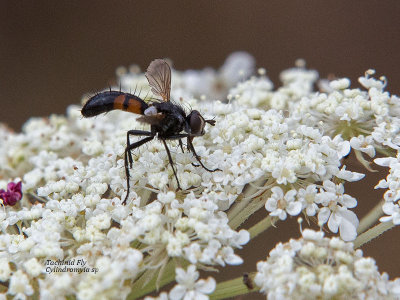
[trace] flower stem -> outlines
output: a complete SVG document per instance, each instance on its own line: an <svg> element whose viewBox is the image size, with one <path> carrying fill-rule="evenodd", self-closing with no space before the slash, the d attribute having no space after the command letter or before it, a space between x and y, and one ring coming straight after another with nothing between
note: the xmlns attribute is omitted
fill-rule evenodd
<svg viewBox="0 0 400 300"><path fill-rule="evenodd" d="M236 296L247 294L249 293L258 291L259 289L258 287L254 286L254 288L250 290L243 282L243 278L242 276L237 278L219 283L218 283L215 291L210 295L210 299L214 300L230 298ZM255 273L250 273L249 277L251 281L254 279Z"/></svg>
<svg viewBox="0 0 400 300"><path fill-rule="evenodd" d="M379 218L383 215L382 206L384 202L382 199L366 216L362 218L359 224L357 231L358 235L364 232L374 224L378 221Z"/></svg>
<svg viewBox="0 0 400 300"><path fill-rule="evenodd" d="M265 202L262 198L258 198L256 199L252 199L253 201L243 208L240 213L235 216L234 218L229 221L229 224L232 229L236 229L243 223L253 214L257 211L264 206Z"/></svg>
<svg viewBox="0 0 400 300"><path fill-rule="evenodd" d="M267 186L270 182L263 179L259 179L255 184L248 185L245 191L237 198L236 203L228 212L229 224L232 229L236 229L243 223L253 214L257 211L264 206L267 196L265 191L269 190Z"/></svg>
<svg viewBox="0 0 400 300"><path fill-rule="evenodd" d="M235 201L235 205L229 210L228 215L229 219L231 220L243 210L253 199L253 198L248 196L255 194L257 190L256 186L260 186L264 184L265 179L260 179L252 185L248 185L244 191L239 195Z"/></svg>
<svg viewBox="0 0 400 300"><path fill-rule="evenodd" d="M367 161L363 156L361 152L362 151L356 150L354 152L358 161L369 171L372 172L378 172L378 171L371 168L370 166L370 162Z"/></svg>
<svg viewBox="0 0 400 300"><path fill-rule="evenodd" d="M132 285L132 289L130 294L128 295L126 299L133 300L144 296L156 290L157 290L157 286L161 287L171 282L175 279L175 260L170 260L164 270L160 280L158 282L158 276L155 277L154 270L150 269L144 272L140 278ZM148 275L152 275L151 280L146 284L148 280Z"/></svg>
<svg viewBox="0 0 400 300"><path fill-rule="evenodd" d="M354 242L354 248L358 248L382 234L384 232L396 226L391 222L384 222L386 223L381 223L370 229L365 232L359 236L358 236Z"/></svg>
<svg viewBox="0 0 400 300"><path fill-rule="evenodd" d="M272 217L268 216L267 217L263 219L253 226L248 230L250 234L250 239L252 239L260 234L266 230L272 225L271 218Z"/></svg>

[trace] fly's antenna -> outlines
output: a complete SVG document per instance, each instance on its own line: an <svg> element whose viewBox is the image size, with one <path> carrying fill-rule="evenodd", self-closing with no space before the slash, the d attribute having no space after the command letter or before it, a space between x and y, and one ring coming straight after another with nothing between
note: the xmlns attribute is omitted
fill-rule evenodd
<svg viewBox="0 0 400 300"><path fill-rule="evenodd" d="M212 119L208 119L204 121L212 126L215 126L216 121L215 120L216 117L214 113L214 117ZM214 111L214 108L215 104L216 103L212 102L212 107L211 111Z"/></svg>
<svg viewBox="0 0 400 300"><path fill-rule="evenodd" d="M215 120L215 116L214 118L205 120L205 122L211 125L211 126L215 126L216 121Z"/></svg>

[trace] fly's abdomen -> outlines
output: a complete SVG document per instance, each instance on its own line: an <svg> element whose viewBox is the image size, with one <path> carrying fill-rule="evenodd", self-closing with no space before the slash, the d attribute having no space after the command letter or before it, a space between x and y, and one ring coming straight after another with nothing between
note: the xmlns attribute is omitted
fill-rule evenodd
<svg viewBox="0 0 400 300"><path fill-rule="evenodd" d="M139 114L143 114L148 107L148 105L140 98L132 94L116 91L108 91L97 94L89 99L83 107L81 112L84 117L91 117L116 109L134 113Z"/></svg>

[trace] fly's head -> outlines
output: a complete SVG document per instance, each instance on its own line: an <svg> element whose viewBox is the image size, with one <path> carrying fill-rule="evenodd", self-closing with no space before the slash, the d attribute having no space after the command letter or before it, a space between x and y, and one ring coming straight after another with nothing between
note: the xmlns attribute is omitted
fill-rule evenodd
<svg viewBox="0 0 400 300"><path fill-rule="evenodd" d="M208 120L204 119L202 115L196 110L192 110L188 116L187 115L186 121L189 127L190 131L190 133L194 136L200 136L204 135L204 128L206 123L207 123L213 126L215 125L215 120Z"/></svg>

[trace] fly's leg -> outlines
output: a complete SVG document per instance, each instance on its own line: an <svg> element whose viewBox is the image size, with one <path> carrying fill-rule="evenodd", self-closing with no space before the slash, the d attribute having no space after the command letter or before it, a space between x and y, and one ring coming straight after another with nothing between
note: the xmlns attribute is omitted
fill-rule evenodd
<svg viewBox="0 0 400 300"><path fill-rule="evenodd" d="M131 145L129 137L130 135L135 136L155 136L151 132L139 130L129 130L127 133L127 148L130 144ZM130 168L132 168L133 161L131 152L129 150L128 154L129 164Z"/></svg>
<svg viewBox="0 0 400 300"><path fill-rule="evenodd" d="M187 140L189 151L193 152L194 155L196 159L202 167L206 170L210 172L221 171L221 170L217 168L215 169L209 169L206 167L204 165L201 161L201 160L200 156L196 153L195 149L191 141L190 137L188 137ZM192 163L192 164L197 167L200 165L196 165Z"/></svg>
<svg viewBox="0 0 400 300"><path fill-rule="evenodd" d="M184 153L183 144L181 139L179 139L179 145L183 153Z"/></svg>
<svg viewBox="0 0 400 300"><path fill-rule="evenodd" d="M181 139L179 139L179 144L182 151L184 154L183 144ZM191 164L195 167L199 167L201 165L198 165L192 162Z"/></svg>
<svg viewBox="0 0 400 300"><path fill-rule="evenodd" d="M149 136L139 141L132 144L127 144L124 155L125 169L127 184L127 193L125 198L123 202L123 204L125 204L128 198L130 189L130 185L129 178L130 180L129 166L132 166L132 162L131 151L136 148L137 148L146 143L150 141L154 138L154 134ZM141 133L145 133L146 136L147 135L152 134L144 131ZM134 132L136 131L134 130L128 132L128 143L129 141L129 132ZM139 134L131 133L133 135L141 135ZM140 132L141 131L137 131L135 132Z"/></svg>
<svg viewBox="0 0 400 300"><path fill-rule="evenodd" d="M163 143L166 150L168 156L169 162L172 168L177 182L178 188L179 189L181 189L180 185L175 168L174 167L172 157L170 153L170 151L165 141L165 139L161 139Z"/></svg>
<svg viewBox="0 0 400 300"><path fill-rule="evenodd" d="M221 170L217 168L215 169L209 169L206 167L204 165L201 161L201 157L197 154L191 141L192 138L199 135L188 134L184 133L186 134L178 134L165 138L165 140L169 139L167 140L179 139L180 146L181 146L183 152L183 148L182 144L181 139L186 137L187 139L188 150L192 152L199 163L201 165L195 165L197 164L192 163L193 166L197 167L201 166L206 170L210 172L221 171ZM174 169L174 173L176 178L178 182L178 188L179 186L179 182L176 175L175 171ZM164 139L163 140L164 144L167 150L168 153L169 151L166 146ZM172 158L170 158L170 153L169 156L171 165Z"/></svg>

